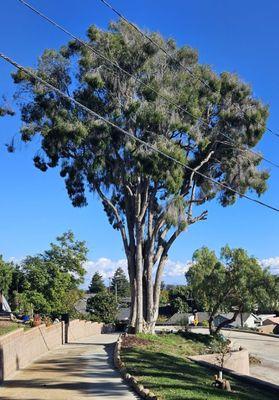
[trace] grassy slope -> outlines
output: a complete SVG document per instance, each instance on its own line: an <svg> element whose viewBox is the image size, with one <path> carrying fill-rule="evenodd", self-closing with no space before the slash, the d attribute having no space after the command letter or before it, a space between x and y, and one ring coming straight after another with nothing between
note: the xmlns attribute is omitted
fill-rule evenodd
<svg viewBox="0 0 279 400"><path fill-rule="evenodd" d="M140 336L139 339L143 339L142 343L134 343L132 347L123 348L123 360L126 364L129 373L137 377L140 382L151 390L165 400L221 400L225 399L246 400L274 400L279 398L275 395L263 391L237 381L229 377L234 393L229 393L212 387L213 375L213 371L200 366L186 359L188 355L200 354L204 352L208 344L208 337L197 335L194 336L188 335L188 339L174 334L155 336Z"/></svg>
<svg viewBox="0 0 279 400"><path fill-rule="evenodd" d="M0 321L0 336L11 332L12 331L17 329L21 327L19 324L11 322L4 322Z"/></svg>

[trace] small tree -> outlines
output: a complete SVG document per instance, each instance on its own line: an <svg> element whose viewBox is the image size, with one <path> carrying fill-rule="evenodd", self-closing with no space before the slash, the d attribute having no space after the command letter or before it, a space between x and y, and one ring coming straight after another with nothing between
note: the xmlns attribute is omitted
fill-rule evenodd
<svg viewBox="0 0 279 400"><path fill-rule="evenodd" d="M85 270L83 266L86 259L87 249L84 242L76 240L72 232L67 232L57 238L57 243L51 243L50 249L39 255L26 257L18 269L14 272L14 290L15 302L18 308L30 309L43 314L53 314L55 315L67 312L71 312L74 307L74 303L77 301L81 294L79 286L83 281Z"/></svg>
<svg viewBox="0 0 279 400"><path fill-rule="evenodd" d="M172 312L174 313L179 312L189 312L190 308L188 304L189 292L188 288L185 286L177 286L177 287L171 290L170 289L169 296L170 304L172 308Z"/></svg>
<svg viewBox="0 0 279 400"><path fill-rule="evenodd" d="M239 314L244 311L252 312L256 305L269 304L273 302L276 295L276 278L270 274L269 269L262 269L258 261L254 257L250 257L245 250L240 248L231 249L227 246L221 249L221 257L219 261L214 252L205 247L196 251L193 256L193 264L185 275L192 291L192 296L198 305L209 312L209 328L211 334L216 334L226 325L234 322ZM213 324L214 318L218 312L225 312L234 310L232 317L230 319L222 321L214 330Z"/></svg>
<svg viewBox="0 0 279 400"><path fill-rule="evenodd" d="M128 281L124 271L120 266L115 272L111 283L111 291L115 294L117 294L117 297L120 298L126 297L130 295L130 286L129 281Z"/></svg>
<svg viewBox="0 0 279 400"><path fill-rule="evenodd" d="M91 282L88 289L89 291L89 293L98 293L106 291L106 287L104 283L102 275L98 272L95 272L93 276L92 277Z"/></svg>
<svg viewBox="0 0 279 400"><path fill-rule="evenodd" d="M89 298L87 301L87 306L86 311L90 313L91 320L99 322L110 323L115 322L117 314L117 304L114 295L107 292L97 293L94 297Z"/></svg>

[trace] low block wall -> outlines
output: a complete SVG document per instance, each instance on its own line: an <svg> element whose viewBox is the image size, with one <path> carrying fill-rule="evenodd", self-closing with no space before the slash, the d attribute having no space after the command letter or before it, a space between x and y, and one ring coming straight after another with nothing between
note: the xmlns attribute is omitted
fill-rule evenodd
<svg viewBox="0 0 279 400"><path fill-rule="evenodd" d="M100 323L93 323L89 321L81 320L72 320L74 321L70 321L68 331L68 342L70 343L83 337L100 334L104 331L103 330L104 324Z"/></svg>
<svg viewBox="0 0 279 400"><path fill-rule="evenodd" d="M66 331L64 323L62 322L46 327L44 324L26 331L22 328L3 336L0 336L0 382L9 378L17 371L25 367L49 351L64 344ZM74 342L80 338L98 334L101 334L103 330L103 324L93 323L89 321L78 320L70 321L68 332L68 342Z"/></svg>
<svg viewBox="0 0 279 400"><path fill-rule="evenodd" d="M59 323L48 327L44 325L25 331L22 328L1 337L0 338L0 381L6 379L12 375L18 370L25 367L39 357L63 343L63 323Z"/></svg>
<svg viewBox="0 0 279 400"><path fill-rule="evenodd" d="M248 350L244 349L239 351L233 352L225 356L224 368L234 371L241 374L248 375L250 374L249 363L249 355ZM220 365L220 361L218 361L221 355L217 354L209 354L205 355L201 355L189 357L191 360L198 361L202 361L218 366Z"/></svg>

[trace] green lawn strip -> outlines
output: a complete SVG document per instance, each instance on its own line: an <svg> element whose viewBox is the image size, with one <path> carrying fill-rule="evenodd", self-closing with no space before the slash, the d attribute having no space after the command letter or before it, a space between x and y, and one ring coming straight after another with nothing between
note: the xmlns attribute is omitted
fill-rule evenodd
<svg viewBox="0 0 279 400"><path fill-rule="evenodd" d="M22 326L16 323L11 323L7 325L5 325L7 324L3 325L0 324L0 336L3 335L7 334L13 331L22 327Z"/></svg>
<svg viewBox="0 0 279 400"><path fill-rule="evenodd" d="M201 354L206 348L206 342L209 339L196 340L186 339L178 335L172 334L167 335L153 336L140 335L139 338L149 339L149 342L143 346L139 345L122 349L122 358L126 365L128 372L137 378L143 385L151 390L165 400L220 400L224 399L247 400L264 400L268 399L273 400L277 399L276 395L270 394L264 391L238 381L230 377L229 378L234 393L225 392L212 387L213 377L213 371L192 362L187 359L187 355Z"/></svg>

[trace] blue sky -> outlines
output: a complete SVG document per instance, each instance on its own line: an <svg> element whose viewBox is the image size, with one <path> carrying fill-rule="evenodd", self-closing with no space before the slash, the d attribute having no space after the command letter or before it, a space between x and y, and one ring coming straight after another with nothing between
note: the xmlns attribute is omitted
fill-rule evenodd
<svg viewBox="0 0 279 400"><path fill-rule="evenodd" d="M255 95L270 106L269 127L279 132L279 39L279 27L277 19L279 12L279 2L275 0L267 1L253 0L227 2L219 0L202 0L193 2L182 0L162 1L134 0L114 0L113 4L140 27L161 32L164 36L174 38L179 45L188 44L198 49L201 62L209 64L218 72L225 71L236 72L244 80L252 85ZM108 275L118 265L124 265L124 253L120 238L108 223L97 198L91 197L88 207L81 209L73 208L64 189L64 184L56 169L44 174L33 167L32 158L35 144L19 144L15 154L7 154L4 145L17 131L20 124L19 117L0 119L0 179L1 185L0 210L0 251L6 259L20 259L28 254L33 254L44 250L57 235L71 228L78 238L86 240L90 250L90 273L98 267ZM170 261L165 281L184 282L182 271L195 249L203 245L219 250L222 245L241 246L260 259L272 259L274 270L279 267L279 251L278 214L244 200L239 200L237 204L224 209L213 201L209 206L209 219L194 226L177 241L170 252ZM1 1L0 24L1 50L25 65L35 66L37 58L45 48L57 48L69 40L66 36L34 15L16 0ZM115 20L115 15L98 0L59 0L33 0L33 4L83 38L88 25L93 24L105 29L110 20ZM269 188L262 200L279 207L279 169L272 168ZM279 139L267 133L258 148L269 158L279 162ZM0 92L10 97L14 89L10 77L11 67L0 60Z"/></svg>

